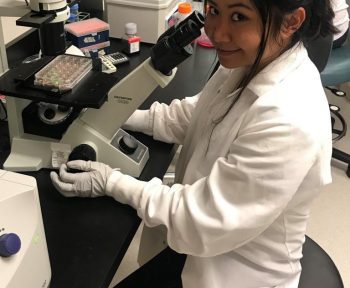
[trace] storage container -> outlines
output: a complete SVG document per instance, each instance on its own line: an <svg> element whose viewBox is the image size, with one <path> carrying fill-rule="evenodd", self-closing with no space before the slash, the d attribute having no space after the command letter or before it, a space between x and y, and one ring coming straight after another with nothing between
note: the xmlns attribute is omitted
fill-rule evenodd
<svg viewBox="0 0 350 288"><path fill-rule="evenodd" d="M110 26L110 36L116 38L122 38L124 34L124 28L126 23L131 22L136 23L138 28L138 36L140 36L142 42L151 43L156 43L157 39L164 31L168 29L168 21L174 12L176 12L178 3L184 1L174 0L106 0L106 5L108 22Z"/></svg>
<svg viewBox="0 0 350 288"><path fill-rule="evenodd" d="M72 44L80 48L93 45L104 42L109 41L109 24L97 18L93 18L71 23L65 25L65 30L67 34L67 40L72 42Z"/></svg>
<svg viewBox="0 0 350 288"><path fill-rule="evenodd" d="M99 43L94 45L88 46L81 48L81 50L84 54L84 55L88 56L92 58L96 58L100 56L101 55L105 55L110 53L110 41L106 41L106 42Z"/></svg>

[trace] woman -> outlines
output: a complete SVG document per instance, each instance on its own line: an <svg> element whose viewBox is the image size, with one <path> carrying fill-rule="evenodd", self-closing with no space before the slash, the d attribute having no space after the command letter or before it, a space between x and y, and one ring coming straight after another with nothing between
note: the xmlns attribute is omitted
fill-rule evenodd
<svg viewBox="0 0 350 288"><path fill-rule="evenodd" d="M127 128L151 134L156 140L184 144L176 168L176 184L170 187L163 185L160 179L155 178L148 182L139 181L101 163L80 161L70 162L60 168L59 176L53 171L51 177L56 188L65 196L97 197L103 195L112 196L115 200L133 206L148 227L165 227L168 245L178 253L187 254L186 262L181 275L183 287L219 288L228 287L297 287L301 270L300 262L310 204L322 186L331 182L330 162L332 145L329 109L317 69L311 61L303 44L320 34L324 36L335 32L332 22L334 15L328 0L311 1L307 0L210 0L205 3L206 11L205 31L216 49L221 66L199 95L181 100L175 100L168 106L155 102L148 111L136 111L127 122ZM170 287L153 277L143 287ZM73 174L66 171L70 167L88 172Z"/></svg>

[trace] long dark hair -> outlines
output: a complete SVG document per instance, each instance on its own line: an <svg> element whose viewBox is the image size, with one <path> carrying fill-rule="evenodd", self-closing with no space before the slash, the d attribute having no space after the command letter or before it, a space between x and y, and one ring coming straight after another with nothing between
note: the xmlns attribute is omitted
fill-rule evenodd
<svg viewBox="0 0 350 288"><path fill-rule="evenodd" d="M242 88L231 104L226 112L217 119L213 121L214 125L212 129L224 119L231 109L239 99L245 89L253 78L258 74L261 60L265 50L268 38L272 36L277 42L277 37L283 23L285 16L291 13L296 9L300 7L304 8L306 12L306 18L299 30L293 34L290 45L282 53L295 45L296 43L301 42L306 46L311 41L321 36L325 37L338 31L333 24L334 13L331 6L330 0L250 0L257 9L262 21L263 27L261 34L261 41L255 61L248 72L241 80L236 88ZM207 0L204 0L204 10L207 6Z"/></svg>

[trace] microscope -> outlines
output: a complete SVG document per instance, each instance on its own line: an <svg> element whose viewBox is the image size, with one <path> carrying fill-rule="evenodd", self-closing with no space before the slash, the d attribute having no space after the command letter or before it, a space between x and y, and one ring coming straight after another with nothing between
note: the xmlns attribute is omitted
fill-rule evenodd
<svg viewBox="0 0 350 288"><path fill-rule="evenodd" d="M196 11L183 21L164 32L152 48L150 57L125 77L118 82L109 75L93 69L71 90L58 95L49 91L38 90L33 83L34 73L48 65L63 53L66 47L62 40L62 22L70 16L63 1L56 1L41 0L45 2L53 2L51 6L38 0L29 2L33 14L46 16L42 23L29 23L35 17L27 15L18 20L16 24L34 27L39 29L43 57L33 63L23 64L4 73L0 79L0 92L7 96L8 119L11 143L11 152L4 165L4 169L11 171L34 171L44 168L55 169L68 160L78 159L99 161L107 164L114 168L120 168L122 172L135 177L139 177L149 157L148 148L120 128L130 116L158 86L165 87L175 76L176 66L193 54L191 43L200 35L204 22L204 17ZM53 37L57 39L47 40Z"/></svg>

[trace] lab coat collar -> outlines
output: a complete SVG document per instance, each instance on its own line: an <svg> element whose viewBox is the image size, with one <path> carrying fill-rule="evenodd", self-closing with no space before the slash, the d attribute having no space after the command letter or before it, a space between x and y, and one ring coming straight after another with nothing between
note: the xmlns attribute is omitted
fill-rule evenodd
<svg viewBox="0 0 350 288"><path fill-rule="evenodd" d="M231 69L231 75L229 81L228 80L229 89L231 89L232 85L237 86L247 72L247 68L245 67L238 67L240 68ZM242 89L241 87L234 90L226 96L226 100L228 98L235 97Z"/></svg>
<svg viewBox="0 0 350 288"><path fill-rule="evenodd" d="M237 89L233 92L227 95L226 98L229 98L234 97L239 94L239 93L242 89L243 88L239 88Z"/></svg>
<svg viewBox="0 0 350 288"><path fill-rule="evenodd" d="M307 60L308 54L306 49L302 43L298 43L290 49L283 53L283 54L268 65L251 80L247 87L247 89L251 90L257 97L261 96L270 91L272 87L281 82L291 73L300 66L301 63Z"/></svg>

